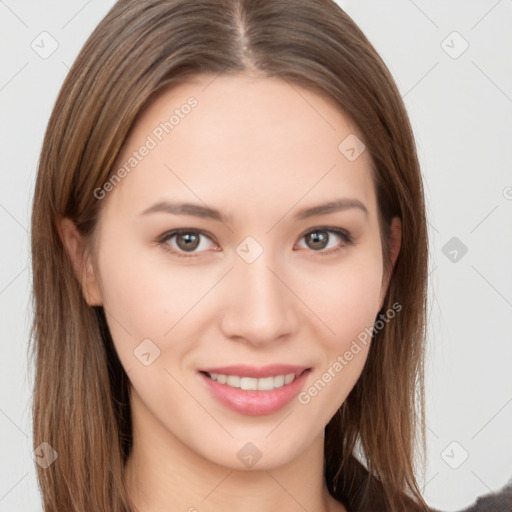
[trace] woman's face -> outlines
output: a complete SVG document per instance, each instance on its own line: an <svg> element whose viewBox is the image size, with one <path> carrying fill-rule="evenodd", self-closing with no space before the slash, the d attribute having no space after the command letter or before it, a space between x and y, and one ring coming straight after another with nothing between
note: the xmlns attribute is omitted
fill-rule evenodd
<svg viewBox="0 0 512 512"><path fill-rule="evenodd" d="M361 342L361 334L373 324L386 293L376 199L368 153L356 137L356 130L334 104L307 90L281 80L231 76L205 76L158 95L138 120L119 158L117 178L94 192L103 203L91 264L94 274L85 287L91 304L103 304L116 350L132 384L132 412L136 431L163 444L170 441L210 461L232 468L269 468L289 462L324 436L322 431L355 384L367 359L369 344Z"/></svg>

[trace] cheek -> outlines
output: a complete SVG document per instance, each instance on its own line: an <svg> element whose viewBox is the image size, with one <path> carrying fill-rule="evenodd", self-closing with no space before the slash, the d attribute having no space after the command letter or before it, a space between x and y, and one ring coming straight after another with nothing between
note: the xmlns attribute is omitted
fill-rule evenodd
<svg viewBox="0 0 512 512"><path fill-rule="evenodd" d="M352 261L335 269L331 268L316 274L315 286L308 292L311 306L328 328L322 328L322 335L317 335L319 360L316 370L307 383L304 390L298 397L298 403L322 425L326 424L345 400L359 378L365 364L370 347L371 335L370 329L373 325L379 308L382 274L382 264L378 251L369 251L368 253L358 252L357 263Z"/></svg>
<svg viewBox="0 0 512 512"><path fill-rule="evenodd" d="M193 268L165 263L165 256L161 248L144 249L137 247L132 247L122 251L115 251L116 244L105 243L99 262L104 303L112 317L113 324L119 324L135 338L151 338L160 339L186 315L193 314L193 308L209 290L214 282L205 273ZM114 329L119 332L120 325L113 325Z"/></svg>
<svg viewBox="0 0 512 512"><path fill-rule="evenodd" d="M358 252L338 266L318 266L313 279L302 280L301 295L307 298L307 304L325 326L325 335L320 337L326 345L340 349L351 342L360 332L372 325L378 312L382 278L382 262L378 251Z"/></svg>

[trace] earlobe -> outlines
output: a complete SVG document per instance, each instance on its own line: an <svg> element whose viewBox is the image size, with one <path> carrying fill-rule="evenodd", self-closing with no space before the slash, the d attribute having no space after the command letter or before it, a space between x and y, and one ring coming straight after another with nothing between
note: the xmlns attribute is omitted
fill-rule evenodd
<svg viewBox="0 0 512 512"><path fill-rule="evenodd" d="M81 286L82 292L85 299L90 306L98 306L102 305L102 295L88 246L70 218L60 218L57 224L59 234L63 244L74 270L75 275Z"/></svg>
<svg viewBox="0 0 512 512"><path fill-rule="evenodd" d="M379 310L381 310L383 306L385 297L397 259L401 249L402 229L401 219L398 217L393 217L390 228L389 253L391 267L388 273L384 276L382 284Z"/></svg>

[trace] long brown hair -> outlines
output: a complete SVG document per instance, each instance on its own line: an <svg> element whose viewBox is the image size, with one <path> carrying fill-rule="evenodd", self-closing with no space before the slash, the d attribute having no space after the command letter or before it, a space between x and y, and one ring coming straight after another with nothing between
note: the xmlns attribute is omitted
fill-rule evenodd
<svg viewBox="0 0 512 512"><path fill-rule="evenodd" d="M402 222L402 244L382 310L398 302L402 309L395 319L374 333L366 365L355 387L327 426L325 433L325 477L329 491L350 510L424 510L426 505L421 496L415 476L416 458L425 454L423 365L427 300L427 232L422 182L412 131L401 97L384 63L354 21L331 0L119 0L89 37L69 72L56 101L44 139L35 189L32 217L33 318L32 351L36 366L33 415L34 446L46 441L58 452L58 459L47 468L37 467L45 512L131 512L124 479L124 466L131 449L129 382L114 349L102 307L90 307L86 301L58 232L57 219L70 217L86 240L93 235L102 205L93 192L111 177L116 160L133 124L156 92L198 74L255 73L263 77L277 77L330 98L357 125L373 163L373 176L377 194L385 262L389 270L388 236L391 217L398 216Z"/></svg>

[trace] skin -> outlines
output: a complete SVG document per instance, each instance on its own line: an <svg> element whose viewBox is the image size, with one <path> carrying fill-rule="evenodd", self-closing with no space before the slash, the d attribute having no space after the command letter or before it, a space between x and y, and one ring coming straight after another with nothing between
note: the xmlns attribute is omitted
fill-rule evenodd
<svg viewBox="0 0 512 512"><path fill-rule="evenodd" d="M158 95L140 117L118 160L120 166L172 112L193 95L199 103L105 198L92 246L80 238L70 220L62 220L62 235L89 305L104 305L114 344L131 382L134 445L127 469L128 488L139 511L148 512L175 510L268 512L279 511L344 511L344 507L329 495L322 476L324 428L356 383L368 355L368 344L306 406L294 400L272 415L250 416L231 411L214 399L197 372L200 368L244 363L259 366L272 363L300 364L313 368L303 389L309 388L349 347L358 334L373 324L386 294L390 276L384 276L376 196L371 174L371 159L366 151L351 162L337 149L342 140L358 131L329 99L281 80L243 74L234 76L202 76ZM225 221L162 212L140 215L146 209L161 200L192 203L217 209L226 217ZM165 246L180 252L177 237L161 244L154 241L167 231L180 228L195 229L208 233L189 258L165 250ZM294 218L299 210L340 198L357 199L366 206L367 214L356 207L303 219ZM355 243L347 244L333 232L323 249L304 236L323 225L350 231ZM248 264L235 250L247 236L253 237L264 251L254 262ZM161 353L148 367L133 355L143 339L151 339ZM249 469L236 456L247 442L254 443L263 457ZM400 248L401 224L397 217L392 222L391 254L393 265Z"/></svg>

